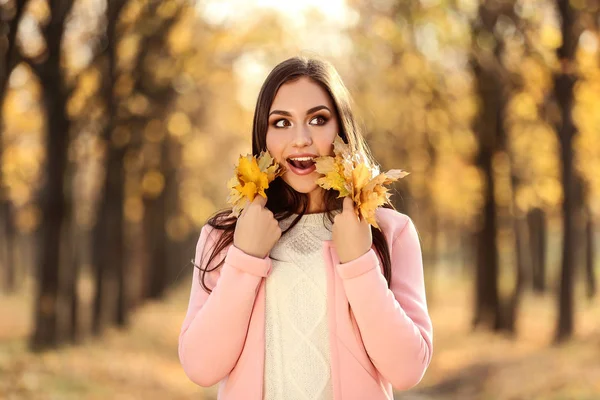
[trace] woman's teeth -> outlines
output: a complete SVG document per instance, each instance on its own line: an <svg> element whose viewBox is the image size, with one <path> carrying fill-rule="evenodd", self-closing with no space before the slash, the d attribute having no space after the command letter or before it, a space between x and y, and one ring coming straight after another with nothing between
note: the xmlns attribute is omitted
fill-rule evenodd
<svg viewBox="0 0 600 400"><path fill-rule="evenodd" d="M293 166L300 169L306 169L311 167L314 163L314 159L311 157L297 157L299 158L288 159L288 162Z"/></svg>

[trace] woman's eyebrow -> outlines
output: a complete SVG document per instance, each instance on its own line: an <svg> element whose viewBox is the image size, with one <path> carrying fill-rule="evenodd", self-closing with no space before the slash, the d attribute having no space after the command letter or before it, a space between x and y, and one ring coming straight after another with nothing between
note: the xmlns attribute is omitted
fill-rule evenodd
<svg viewBox="0 0 600 400"><path fill-rule="evenodd" d="M306 115L307 115L311 114L322 109L326 109L327 110L331 113L331 111L327 106L323 105L318 105L320 106L313 107L308 110L307 109ZM290 112L281 110L274 110L270 112L269 116L273 115L274 114L278 114L286 116L292 116Z"/></svg>

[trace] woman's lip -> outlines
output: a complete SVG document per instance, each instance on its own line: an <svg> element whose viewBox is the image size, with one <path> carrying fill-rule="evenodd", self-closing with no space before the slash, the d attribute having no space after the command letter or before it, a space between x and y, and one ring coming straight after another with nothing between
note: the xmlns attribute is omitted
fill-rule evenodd
<svg viewBox="0 0 600 400"><path fill-rule="evenodd" d="M319 157L315 154L307 153L301 153L297 154L293 154L289 155L286 159L297 157L310 157L315 158Z"/></svg>
<svg viewBox="0 0 600 400"><path fill-rule="evenodd" d="M292 171L294 174L299 175L306 175L311 173L316 170L316 164L313 164L310 168L304 169L299 169L295 167L288 162L286 162L288 169Z"/></svg>

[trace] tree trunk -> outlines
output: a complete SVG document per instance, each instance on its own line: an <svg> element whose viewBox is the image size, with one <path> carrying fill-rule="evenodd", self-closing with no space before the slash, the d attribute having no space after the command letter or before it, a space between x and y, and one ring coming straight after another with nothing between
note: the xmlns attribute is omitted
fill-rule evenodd
<svg viewBox="0 0 600 400"><path fill-rule="evenodd" d="M70 249L70 259L68 260L71 265L71 272L70 277L67 282L68 283L67 290L70 301L69 306L70 321L67 327L67 335L71 343L77 343L80 341L81 337L79 326L80 325L79 314L79 299L78 286L81 273L82 260L81 253L83 240L85 240L82 236L88 237L81 232L80 231L76 224L71 224L71 237L72 245Z"/></svg>
<svg viewBox="0 0 600 400"><path fill-rule="evenodd" d="M161 144L162 152L161 172L165 178L165 185L160 193L155 197L148 197L144 199L144 227L146 242L146 250L149 255L149 268L148 297L152 299L158 299L162 297L167 286L168 271L167 260L167 248L169 239L166 233L167 209L166 205L167 195L166 187L171 183L167 181L168 176L165 165L168 138L165 138Z"/></svg>
<svg viewBox="0 0 600 400"><path fill-rule="evenodd" d="M11 19L3 13L3 9L0 6L0 31L6 32L4 45L0 44L0 163L0 167L2 164L3 152L3 135L4 131L3 106L10 76L17 64L18 58L16 38L19 25L23 15L26 6L29 0L20 0L15 2L14 6L14 14ZM17 284L14 247L15 232L9 199L3 189L2 176L0 172L0 268L4 268L4 290L8 292L15 292ZM4 38L3 33L0 37L0 42Z"/></svg>
<svg viewBox="0 0 600 400"><path fill-rule="evenodd" d="M499 257L497 243L497 208L495 198L495 184L492 160L497 150L500 134L498 130L502 128L502 109L500 101L502 95L500 84L492 72L486 71L484 66L480 64L474 67L479 95L482 101L480 113L476 123L475 129L478 135L479 148L477 163L484 175L484 204L481 217L480 228L476 234L476 283L475 312L473 320L473 326L483 325L495 330L499 329L501 325L501 312L498 288Z"/></svg>
<svg viewBox="0 0 600 400"><path fill-rule="evenodd" d="M574 286L573 278L574 270L574 245L573 241L574 229L572 197L573 169L573 160L572 141L570 137L573 133L566 130L570 128L562 128L561 133L562 184L564 194L563 209L563 248L562 252L559 299L559 314L557 324L556 341L559 342L569 338L572 334L573 330Z"/></svg>
<svg viewBox="0 0 600 400"><path fill-rule="evenodd" d="M486 180L484 196L485 200L482 218L481 227L476 236L477 251L476 256L476 283L475 312L473 322L473 326L483 325L496 330L501 324L498 285L498 258L496 216L496 205L494 197L494 182L491 162L492 158L491 154L482 153L480 159L480 164Z"/></svg>
<svg viewBox="0 0 600 400"><path fill-rule="evenodd" d="M114 90L117 77L116 62L117 23L121 12L127 0L116 0L108 3L107 14L107 29L106 68L103 78L103 96L107 112L107 121L103 134L103 139L106 146L105 159L105 172L104 189L101 196L98 214L98 221L94 230L94 255L96 296L94 300L92 330L93 334L98 335L103 331L104 324L108 321L113 322L119 326L127 325L127 318L125 264L125 245L123 204L125 199L125 183L124 158L128 146L113 144L112 135L117 124L115 119L117 115L117 101L114 97ZM116 300L112 302L113 294L116 294Z"/></svg>
<svg viewBox="0 0 600 400"><path fill-rule="evenodd" d="M5 293L14 293L16 290L18 285L17 278L17 272L15 254L15 243L16 231L13 222L13 216L11 210L11 205L9 201L0 194L0 267L4 268L3 284Z"/></svg>
<svg viewBox="0 0 600 400"><path fill-rule="evenodd" d="M162 297L166 288L167 268L167 261L166 257L167 251L167 238L165 232L166 220L165 197L163 192L158 197L145 200L145 213L144 220L146 243L146 248L150 257L149 268L148 297L152 299L158 299Z"/></svg>
<svg viewBox="0 0 600 400"><path fill-rule="evenodd" d="M144 232L142 224L134 223L126 223L126 227L125 231L129 248L126 259L129 266L129 278L130 282L128 294L128 306L131 311L142 305L147 295L148 281L147 274L148 268L146 260L149 260L144 251L145 241Z"/></svg>
<svg viewBox="0 0 600 400"><path fill-rule="evenodd" d="M52 63L46 67L48 75L42 82L44 103L47 116L46 146L47 150L47 175L43 199L42 210L43 215L41 257L37 280L38 286L38 292L36 303L35 329L33 335L31 345L34 350L42 350L57 346L59 342L57 334L57 308L58 304L60 273L60 252L64 218L67 211L64 193L64 178L67 160L69 122L65 113L66 99L62 94L62 90L58 63L56 59L56 64ZM51 53L50 57L59 57L56 53Z"/></svg>
<svg viewBox="0 0 600 400"><path fill-rule="evenodd" d="M123 269L124 255L123 214L124 184L124 174L122 165L123 159L123 149L117 149L112 147L109 142L107 151L106 174L105 186L101 200L98 219L95 229L94 246L94 256L96 287L96 296L94 300L94 309L92 330L95 335L101 334L106 322L111 321L117 322L118 304L121 300L119 294L119 275ZM117 294L117 299L113 298Z"/></svg>
<svg viewBox="0 0 600 400"><path fill-rule="evenodd" d="M541 294L545 292L546 288L546 262L547 240L547 231L545 213L541 208L534 208L528 212L527 218L529 231L530 242L532 281L532 288L535 293Z"/></svg>
<svg viewBox="0 0 600 400"><path fill-rule="evenodd" d="M515 215L513 219L514 230L515 266L515 284L512 293L504 307L502 314L503 319L501 329L506 331L513 335L516 334L516 324L520 303L527 278L526 271L530 270L530 265L529 252L527 251L529 242L526 221L522 218Z"/></svg>
<svg viewBox="0 0 600 400"><path fill-rule="evenodd" d="M562 254L560 288L558 300L559 304L559 311L555 338L555 342L562 342L572 336L574 324L574 261L573 257L575 249L574 237L575 233L574 208L575 182L573 156L573 140L576 133L576 129L572 117L572 112L574 101L574 89L577 79L574 66L576 50L581 28L577 27L576 12L568 0L557 0L558 8L562 21L562 46L556 51L562 66L562 70L554 75L554 91L561 113L561 119L557 124L556 129L559 137L562 173L562 183L564 198L562 210L563 214L563 250Z"/></svg>
<svg viewBox="0 0 600 400"><path fill-rule="evenodd" d="M586 264L585 268L586 272L586 293L588 298L591 299L595 297L597 291L597 287L594 267L595 261L595 243L594 222L592 213L588 206L586 212L586 258Z"/></svg>
<svg viewBox="0 0 600 400"><path fill-rule="evenodd" d="M182 164L182 158L181 154L182 150L180 143L174 139L168 139L167 144L167 156L165 160L165 191L166 199L167 221L171 218L177 217L181 215L180 196L178 182L178 172L176 166ZM186 252L184 247L187 237L184 238L180 232L174 232L178 237L171 237L167 236L168 241L167 256L167 286L171 286L177 279L182 265L188 265L187 261L189 257L185 256Z"/></svg>
<svg viewBox="0 0 600 400"><path fill-rule="evenodd" d="M51 11L51 18L43 29L43 34L47 48L47 55L45 61L39 65L30 60L26 60L38 77L42 88L42 96L46 120L47 174L41 207L43 216L40 260L37 279L38 286L35 307L35 325L30 344L33 350L43 350L57 346L59 342L57 320L57 313L60 278L61 246L65 244L62 239L65 216L69 214L68 205L65 198L64 181L68 156L70 122L66 113L68 94L64 84L61 67L61 54L65 20L73 5L73 0L51 0L49 4Z"/></svg>
<svg viewBox="0 0 600 400"><path fill-rule="evenodd" d="M507 152L510 163L510 172L511 192L512 212L510 218L513 226L514 236L514 245L515 257L514 261L515 269L515 283L512 293L505 304L501 313L503 318L501 329L508 332L512 335L516 334L516 323L521 299L527 276L526 272L531 270L531 260L530 243L528 231L528 226L521 210L518 208L516 196L517 191L521 183L519 177L516 173L515 166L516 165L510 143L510 138L504 130L500 129L503 133L501 139L503 148Z"/></svg>
<svg viewBox="0 0 600 400"><path fill-rule="evenodd" d="M473 322L474 327L481 324L495 330L502 329L503 320L501 303L498 291L499 257L497 240L498 222L497 207L495 197L495 185L492 161L500 149L506 136L504 120L509 88L505 68L501 62L505 45L502 37L495 32L496 23L501 16L514 18L514 8L512 2L507 2L500 5L490 1L479 3L478 18L472 26L474 42L470 61L475 79L477 92L481 101L479 113L474 122L474 130L478 136L478 145L477 164L484 176L484 203L480 228L476 235L477 253L475 311ZM494 46L490 49L479 47L477 43L480 36L488 37L494 35Z"/></svg>

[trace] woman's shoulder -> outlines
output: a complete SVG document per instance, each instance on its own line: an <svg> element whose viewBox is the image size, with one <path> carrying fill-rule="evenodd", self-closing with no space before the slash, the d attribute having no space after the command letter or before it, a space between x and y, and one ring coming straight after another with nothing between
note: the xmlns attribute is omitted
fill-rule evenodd
<svg viewBox="0 0 600 400"><path fill-rule="evenodd" d="M204 240L213 240L219 236L223 233L223 230L216 227L208 223L206 223L201 227L200 232L200 239L204 238Z"/></svg>
<svg viewBox="0 0 600 400"><path fill-rule="evenodd" d="M408 225L413 223L409 216L391 208L380 207L376 210L375 217L378 224L382 232L387 237L393 242Z"/></svg>

